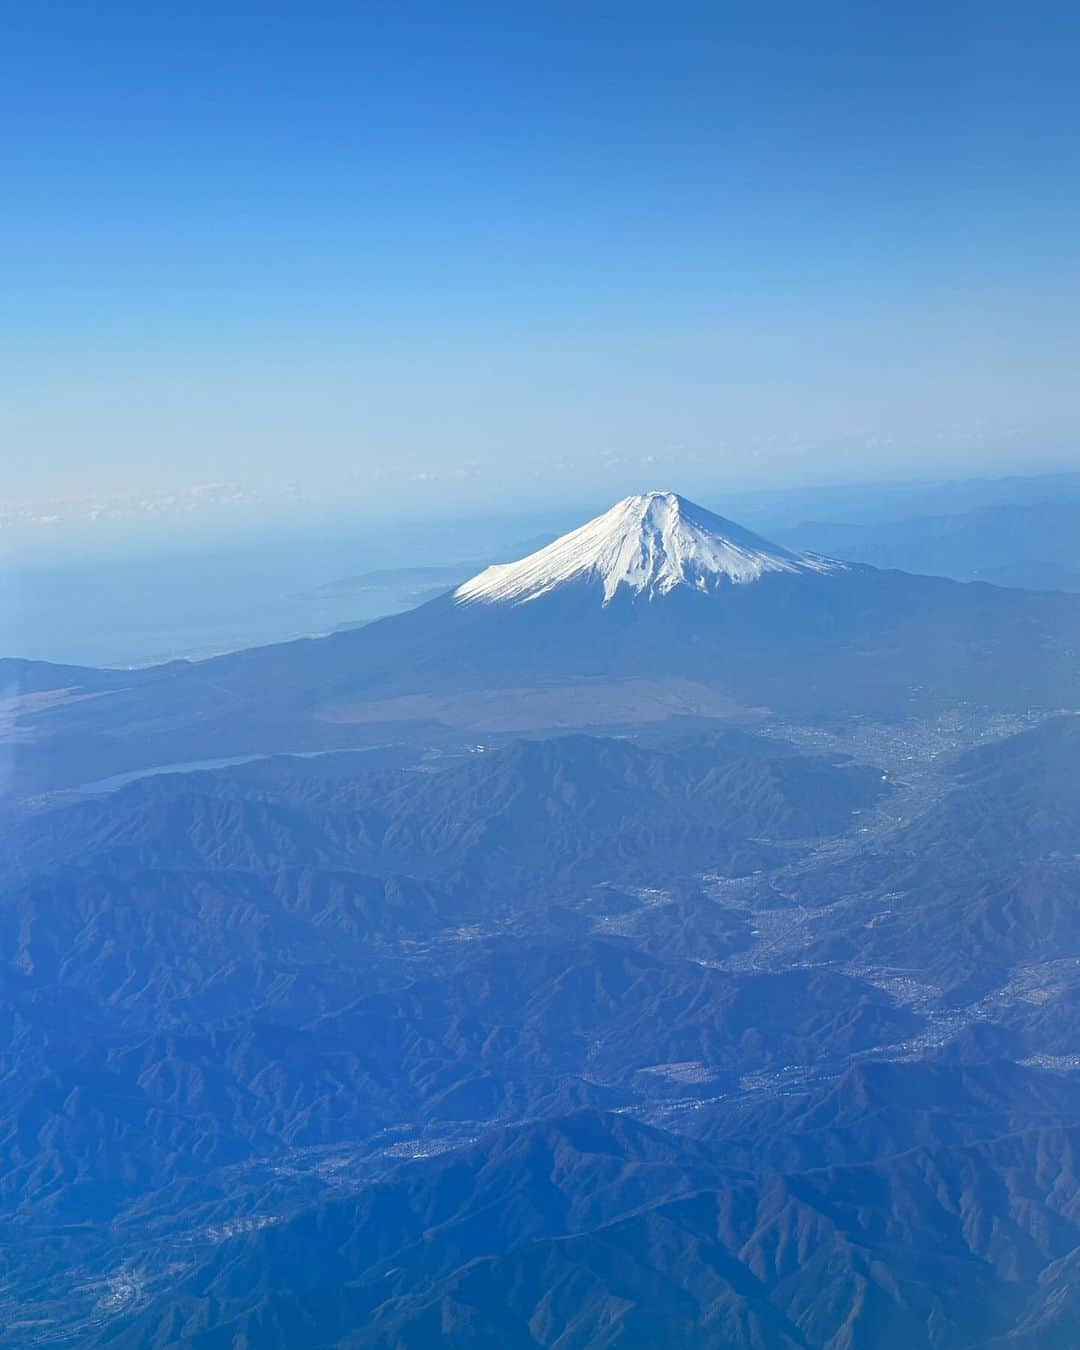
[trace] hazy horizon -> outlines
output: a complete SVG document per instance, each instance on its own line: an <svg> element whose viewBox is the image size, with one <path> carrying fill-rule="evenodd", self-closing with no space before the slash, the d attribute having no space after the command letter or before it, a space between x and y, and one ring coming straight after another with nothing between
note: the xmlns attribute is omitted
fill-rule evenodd
<svg viewBox="0 0 1080 1350"><path fill-rule="evenodd" d="M205 484L188 491L0 501L0 559L32 565L78 557L114 559L232 549L262 538L354 530L386 541L398 535L403 557L416 540L459 532L467 539L472 526L519 522L526 534L550 519L553 529L593 515L625 496L655 489L673 490L722 514L747 510L754 517L763 502L771 505L757 524L768 524L774 508L785 523L796 523L801 513L838 502L894 498L901 511L905 497L951 483L992 486L1017 480L1029 485L1028 492L1054 494L1058 480L1080 475L1080 463L1069 457L1057 462L1015 462L968 475L939 472L821 476L793 482L767 473L744 480L667 472L658 464L629 467L596 479L538 483L530 493L504 493L496 479L461 485L456 493L443 493L427 484L389 496L355 495L329 485L319 490L244 489L236 484ZM914 514L934 514L933 507L917 501ZM941 513L954 509L942 499Z"/></svg>
<svg viewBox="0 0 1080 1350"><path fill-rule="evenodd" d="M625 490L606 493L569 489L560 504L514 504L485 512L478 498L471 509L428 514L357 509L356 503L305 501L268 515L249 514L229 495L156 504L153 509L19 523L0 532L0 654L79 664L128 666L204 657L243 647L323 633L353 622L368 621L419 602L438 582L385 577L369 585L341 585L367 573L443 567L455 583L488 562L513 560L610 507ZM967 514L996 506L1021 517L1025 508L1080 503L1080 472L1033 475L982 475L964 480L935 477L723 490L642 476L634 490L667 487L766 536L815 522L867 526L945 518L957 529ZM1000 577L1015 584L1073 584L1060 558L1042 578ZM923 570L929 558L916 542L910 555L888 563ZM1010 546L1003 538L996 551L1007 558Z"/></svg>

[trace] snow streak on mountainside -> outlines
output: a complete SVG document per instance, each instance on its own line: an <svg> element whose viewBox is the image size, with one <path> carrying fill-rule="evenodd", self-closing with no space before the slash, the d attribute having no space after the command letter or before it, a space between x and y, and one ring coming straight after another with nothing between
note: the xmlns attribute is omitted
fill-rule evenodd
<svg viewBox="0 0 1080 1350"><path fill-rule="evenodd" d="M566 583L581 580L602 582L605 605L622 588L651 598L683 585L707 592L725 585L754 582L768 572L827 572L844 569L846 564L819 556L789 551L671 492L652 492L628 497L603 514L518 562L491 566L459 587L453 594L459 603L488 602L523 603L537 598Z"/></svg>

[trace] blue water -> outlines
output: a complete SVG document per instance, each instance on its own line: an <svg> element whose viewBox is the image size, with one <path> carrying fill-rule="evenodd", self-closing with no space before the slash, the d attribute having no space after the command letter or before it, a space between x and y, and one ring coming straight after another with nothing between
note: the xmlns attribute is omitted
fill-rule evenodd
<svg viewBox="0 0 1080 1350"><path fill-rule="evenodd" d="M347 526L253 531L228 541L174 543L156 552L141 543L137 550L112 556L86 554L10 556L0 561L0 654L75 664L137 666L183 657L195 659L239 648L325 632L392 613L417 603L416 584L406 579L343 589L341 581L370 571L439 565L460 570L447 586L469 574L473 566L500 556L518 556L544 522L532 521L454 522L378 531Z"/></svg>
<svg viewBox="0 0 1080 1350"><path fill-rule="evenodd" d="M112 792L145 778L174 773L190 773L227 768L283 755L298 759L311 759L330 754L370 754L373 750L385 747L357 747L351 748L296 752L274 752L254 753L236 756L169 763L115 775L88 783L70 791L71 795L98 794Z"/></svg>

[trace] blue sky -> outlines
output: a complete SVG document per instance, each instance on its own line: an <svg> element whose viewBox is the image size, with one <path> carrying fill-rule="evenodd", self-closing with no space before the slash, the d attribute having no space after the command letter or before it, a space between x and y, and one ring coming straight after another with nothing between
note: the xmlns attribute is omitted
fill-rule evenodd
<svg viewBox="0 0 1080 1350"><path fill-rule="evenodd" d="M686 3L215 3L9 6L0 73L4 122L0 427L9 510L45 517L127 503L230 501L256 515L301 501L371 512L513 506L663 486L699 491L777 482L1053 467L1077 458L1079 11L1068 4Z"/></svg>

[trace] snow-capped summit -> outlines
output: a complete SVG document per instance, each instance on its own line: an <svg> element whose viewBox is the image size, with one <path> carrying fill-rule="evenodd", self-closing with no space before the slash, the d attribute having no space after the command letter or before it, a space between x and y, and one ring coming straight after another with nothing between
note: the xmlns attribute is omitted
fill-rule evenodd
<svg viewBox="0 0 1080 1350"><path fill-rule="evenodd" d="M600 516L517 562L491 566L460 586L453 594L457 603L498 602L518 604L531 601L568 582L583 580L602 583L604 604L610 602L621 588L652 598L684 585L702 592L755 581L767 573L830 572L846 568L843 563L815 555L796 553L770 542L672 492L656 491L627 497Z"/></svg>

